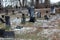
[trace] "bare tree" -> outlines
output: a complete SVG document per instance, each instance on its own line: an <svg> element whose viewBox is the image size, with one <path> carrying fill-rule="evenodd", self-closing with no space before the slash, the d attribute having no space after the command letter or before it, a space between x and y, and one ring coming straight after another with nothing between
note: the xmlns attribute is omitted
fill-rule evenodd
<svg viewBox="0 0 60 40"><path fill-rule="evenodd" d="M20 7L22 7L21 0L19 0Z"/></svg>

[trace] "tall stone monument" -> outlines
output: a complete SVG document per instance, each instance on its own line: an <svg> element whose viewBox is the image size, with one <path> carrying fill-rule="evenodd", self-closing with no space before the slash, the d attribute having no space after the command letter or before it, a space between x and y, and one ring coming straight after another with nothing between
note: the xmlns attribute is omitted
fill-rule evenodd
<svg viewBox="0 0 60 40"><path fill-rule="evenodd" d="M34 6L32 4L32 6L28 8L29 14L30 14L30 18L29 22L35 22L34 11Z"/></svg>
<svg viewBox="0 0 60 40"><path fill-rule="evenodd" d="M10 27L10 16L5 16L5 21L6 27Z"/></svg>

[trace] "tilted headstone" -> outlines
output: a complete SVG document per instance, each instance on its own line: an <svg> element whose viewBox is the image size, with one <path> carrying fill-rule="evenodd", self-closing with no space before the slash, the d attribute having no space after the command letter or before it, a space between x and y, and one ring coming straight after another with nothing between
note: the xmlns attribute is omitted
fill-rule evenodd
<svg viewBox="0 0 60 40"><path fill-rule="evenodd" d="M25 24L26 18L25 19L25 14L22 14L22 18L21 23L24 24Z"/></svg>
<svg viewBox="0 0 60 40"><path fill-rule="evenodd" d="M5 16L5 22L6 26L10 27L10 16Z"/></svg>
<svg viewBox="0 0 60 40"><path fill-rule="evenodd" d="M0 22L5 23L5 21L1 18L0 17Z"/></svg>
<svg viewBox="0 0 60 40"><path fill-rule="evenodd" d="M37 14L37 18L41 18L41 12L38 12Z"/></svg>

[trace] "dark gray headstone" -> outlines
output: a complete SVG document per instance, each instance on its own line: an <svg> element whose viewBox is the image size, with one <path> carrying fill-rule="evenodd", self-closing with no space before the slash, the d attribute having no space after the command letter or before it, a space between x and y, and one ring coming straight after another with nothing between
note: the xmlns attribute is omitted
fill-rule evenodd
<svg viewBox="0 0 60 40"><path fill-rule="evenodd" d="M48 13L48 11L45 12Z"/></svg>
<svg viewBox="0 0 60 40"><path fill-rule="evenodd" d="M22 18L21 23L24 24L25 24L26 18L25 19L25 14L22 14Z"/></svg>
<svg viewBox="0 0 60 40"><path fill-rule="evenodd" d="M32 7L28 7L28 9L30 16L30 20L28 21L32 22L36 22L33 20L35 19L34 14L34 6L30 6Z"/></svg>
<svg viewBox="0 0 60 40"><path fill-rule="evenodd" d="M44 19L46 20L50 20L49 19L47 15L44 15Z"/></svg>
<svg viewBox="0 0 60 40"><path fill-rule="evenodd" d="M33 22L33 24L36 20L35 17L31 17L29 21L29 22Z"/></svg>
<svg viewBox="0 0 60 40"><path fill-rule="evenodd" d="M37 14L37 18L41 18L41 13L39 11Z"/></svg>
<svg viewBox="0 0 60 40"><path fill-rule="evenodd" d="M4 29L0 29L0 37L4 37L4 35L3 35L5 31Z"/></svg>
<svg viewBox="0 0 60 40"><path fill-rule="evenodd" d="M10 16L5 16L5 20L6 26L9 26L10 28Z"/></svg>
<svg viewBox="0 0 60 40"><path fill-rule="evenodd" d="M33 7L28 7L28 10L31 18L32 17L34 16L34 7L32 6Z"/></svg>
<svg viewBox="0 0 60 40"><path fill-rule="evenodd" d="M1 14L2 18L6 17L3 15L2 15Z"/></svg>
<svg viewBox="0 0 60 40"><path fill-rule="evenodd" d="M56 8L53 6L51 6L51 15L55 15L54 11L56 11L54 9Z"/></svg>

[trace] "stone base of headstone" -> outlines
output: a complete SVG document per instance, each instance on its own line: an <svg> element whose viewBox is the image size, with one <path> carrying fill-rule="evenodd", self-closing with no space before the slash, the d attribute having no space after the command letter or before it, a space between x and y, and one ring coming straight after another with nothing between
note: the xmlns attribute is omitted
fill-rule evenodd
<svg viewBox="0 0 60 40"><path fill-rule="evenodd" d="M35 17L31 17L29 21L30 22L35 22L36 21Z"/></svg>
<svg viewBox="0 0 60 40"><path fill-rule="evenodd" d="M41 18L41 12L38 12L37 14L37 18Z"/></svg>

